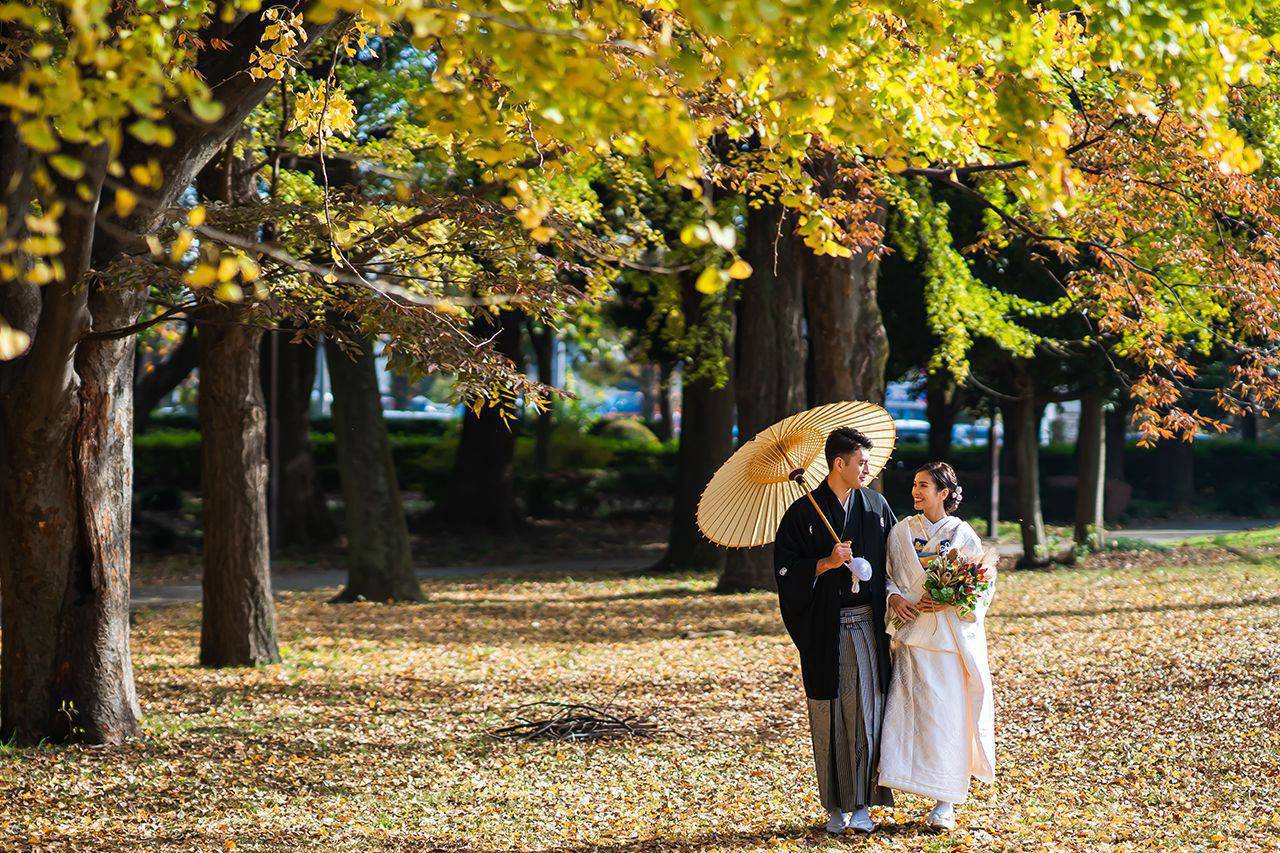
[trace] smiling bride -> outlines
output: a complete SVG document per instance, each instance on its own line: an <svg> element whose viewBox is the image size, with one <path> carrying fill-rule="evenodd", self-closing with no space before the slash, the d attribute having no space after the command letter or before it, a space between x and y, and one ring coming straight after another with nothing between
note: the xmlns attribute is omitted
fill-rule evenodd
<svg viewBox="0 0 1280 853"><path fill-rule="evenodd" d="M994 715L983 618L994 591L994 561L984 554L983 544L972 527L952 514L961 502L961 489L952 466L934 461L920 468L913 477L912 496L917 514L899 521L890 532L886 589L893 674L886 704L879 775L881 785L937 800L926 824L940 831L955 827L954 806L966 800L971 776L989 784L994 780ZM925 592L929 566L941 555L986 562L984 578L989 578L969 607L941 604Z"/></svg>

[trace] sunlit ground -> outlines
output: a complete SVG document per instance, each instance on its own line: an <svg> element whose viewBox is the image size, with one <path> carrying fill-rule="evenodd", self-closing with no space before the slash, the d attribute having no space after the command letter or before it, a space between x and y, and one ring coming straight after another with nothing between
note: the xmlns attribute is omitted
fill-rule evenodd
<svg viewBox="0 0 1280 853"><path fill-rule="evenodd" d="M135 665L149 735L127 747L0 750L0 847L247 849L719 849L863 846L865 836L831 838L822 832L796 660L770 594L716 596L709 576L431 582L426 605L325 605L326 593L285 594L278 607L285 663L256 671L213 671L196 668L199 608L183 606L141 613L134 628ZM943 839L921 831L926 802L903 796L869 842L896 848L1094 848L1100 845L1275 847L1280 841L1280 574L1274 561L1161 568L1156 554L1144 568L1004 574L988 626L997 702L998 777L995 786L976 786L953 834ZM515 719L512 705L540 700L615 702L635 712L652 712L664 731L653 741L584 744L494 742L485 730Z"/></svg>

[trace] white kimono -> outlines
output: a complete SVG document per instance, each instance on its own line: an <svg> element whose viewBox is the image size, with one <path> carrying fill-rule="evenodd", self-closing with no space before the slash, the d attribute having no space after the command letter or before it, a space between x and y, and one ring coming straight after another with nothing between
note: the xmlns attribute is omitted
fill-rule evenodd
<svg viewBox="0 0 1280 853"><path fill-rule="evenodd" d="M971 616L961 618L954 607L920 614L903 627L895 629L889 612L893 675L886 703L880 758L880 785L956 804L966 801L971 776L988 783L994 781L994 712L983 619L994 590L994 584ZM938 554L955 548L968 558L987 557L994 582L994 558L968 523L949 515L932 524L921 513L897 522L889 537L887 596L899 594L914 605L924 594L925 565Z"/></svg>

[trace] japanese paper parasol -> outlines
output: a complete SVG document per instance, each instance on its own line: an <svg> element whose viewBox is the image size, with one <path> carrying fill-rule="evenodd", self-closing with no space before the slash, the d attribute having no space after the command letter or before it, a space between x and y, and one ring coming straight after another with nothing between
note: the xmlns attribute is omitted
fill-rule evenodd
<svg viewBox="0 0 1280 853"><path fill-rule="evenodd" d="M851 401L828 404L793 415L763 430L738 449L715 474L699 499L697 525L708 539L722 546L744 548L772 543L783 514L796 499L807 495L817 508L811 491L825 479L829 471L823 451L828 435L838 428L847 427L861 431L874 443L870 455L870 479L874 479L886 465L895 445L896 429L892 418L882 407L870 402ZM827 528L837 543L841 540L827 522Z"/></svg>

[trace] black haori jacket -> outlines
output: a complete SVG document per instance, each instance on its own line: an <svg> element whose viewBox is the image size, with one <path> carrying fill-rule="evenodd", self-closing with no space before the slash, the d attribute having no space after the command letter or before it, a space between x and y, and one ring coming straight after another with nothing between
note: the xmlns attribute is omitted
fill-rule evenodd
<svg viewBox="0 0 1280 853"><path fill-rule="evenodd" d="M792 504L781 520L774 547L774 567L782 619L799 652L805 693L811 699L831 699L837 696L840 593L849 590L853 575L846 566L825 572L814 582L817 561L830 555L834 544L830 534L807 497L801 497ZM842 525L845 511L825 480L812 494L841 538L852 542L852 555L864 557L874 569L869 584L881 691L887 691L891 673L888 636L885 631L887 536L897 520L882 495L865 487L853 491L848 520Z"/></svg>

